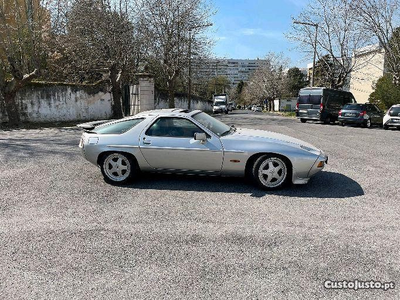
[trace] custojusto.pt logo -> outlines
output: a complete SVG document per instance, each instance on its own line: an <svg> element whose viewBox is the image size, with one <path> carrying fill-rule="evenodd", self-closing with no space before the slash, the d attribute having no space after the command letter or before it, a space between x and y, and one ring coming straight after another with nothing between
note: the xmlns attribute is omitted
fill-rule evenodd
<svg viewBox="0 0 400 300"><path fill-rule="evenodd" d="M377 290L382 290L387 291L391 289L395 289L395 283L393 282L388 282L376 281L372 280L366 281L359 280L355 279L357 280L343 280L341 281L327 280L324 282L324 286L326 289L341 290L347 289L352 290L364 290L368 289Z"/></svg>

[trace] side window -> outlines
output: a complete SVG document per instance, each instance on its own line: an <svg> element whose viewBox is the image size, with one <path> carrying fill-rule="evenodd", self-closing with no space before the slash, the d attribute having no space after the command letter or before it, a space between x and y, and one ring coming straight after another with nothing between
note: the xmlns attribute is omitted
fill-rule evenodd
<svg viewBox="0 0 400 300"><path fill-rule="evenodd" d="M193 138L195 133L202 133L203 131L196 125L190 121L186 119L182 118L173 118L163 117L165 118L160 118L147 130L146 135L151 136L169 137L184 138Z"/></svg>

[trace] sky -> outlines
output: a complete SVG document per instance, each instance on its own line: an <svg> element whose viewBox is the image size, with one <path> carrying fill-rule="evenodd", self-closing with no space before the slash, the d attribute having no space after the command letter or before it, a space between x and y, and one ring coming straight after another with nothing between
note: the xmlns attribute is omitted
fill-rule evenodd
<svg viewBox="0 0 400 300"><path fill-rule="evenodd" d="M235 0L212 0L217 13L212 17L213 27L211 31L215 40L214 55L220 58L249 59L264 58L268 52L282 53L291 60L290 67L306 67L307 63L312 62L312 57L307 58L297 49L295 49L296 45L285 38L285 33L291 29L292 17L296 17L305 7L308 1L304 0L247 0L243 1Z"/></svg>

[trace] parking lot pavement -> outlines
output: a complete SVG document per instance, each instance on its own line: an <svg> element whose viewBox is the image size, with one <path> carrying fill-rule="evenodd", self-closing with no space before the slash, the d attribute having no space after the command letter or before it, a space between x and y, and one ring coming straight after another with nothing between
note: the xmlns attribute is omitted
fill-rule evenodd
<svg viewBox="0 0 400 300"><path fill-rule="evenodd" d="M104 183L99 169L81 158L78 147L80 131L72 128L0 131L0 299L256 299L399 299L399 287L392 290L331 290L324 288L324 280L369 280L400 283L399 230L400 171L400 131L337 126L312 123L302 124L295 119L244 111L236 111L232 114L218 117L229 125L275 131L301 139L323 149L329 156L329 165L306 185L275 192L263 192L241 179L231 178L143 175L137 182L125 187L112 186Z"/></svg>

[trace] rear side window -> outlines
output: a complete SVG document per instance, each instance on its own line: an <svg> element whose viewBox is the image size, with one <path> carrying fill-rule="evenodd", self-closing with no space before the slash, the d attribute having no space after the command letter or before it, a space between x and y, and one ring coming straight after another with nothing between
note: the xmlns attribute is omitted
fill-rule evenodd
<svg viewBox="0 0 400 300"><path fill-rule="evenodd" d="M100 134L121 134L126 132L144 120L145 119L141 118L139 119L134 119L123 121L118 122L105 125L102 125L98 127L91 131Z"/></svg>

